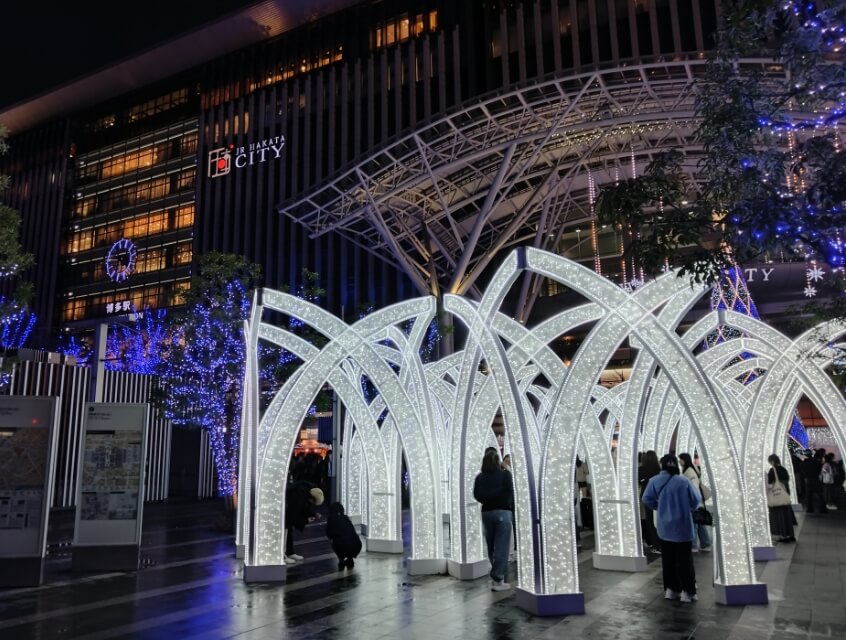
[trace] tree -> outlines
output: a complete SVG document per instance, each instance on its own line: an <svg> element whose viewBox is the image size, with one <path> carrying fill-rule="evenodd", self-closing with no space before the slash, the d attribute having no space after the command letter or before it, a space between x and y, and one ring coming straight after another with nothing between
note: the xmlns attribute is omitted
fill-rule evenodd
<svg viewBox="0 0 846 640"><path fill-rule="evenodd" d="M20 233L21 219L18 211L10 207L0 200L0 280L14 279L22 272L34 264L33 254L24 252L20 243ZM28 314L34 324L34 316L25 308L32 298L33 288L30 282L16 282L14 294L11 298L0 297L0 322L6 325L16 323L20 313ZM0 124L0 155L5 154L8 150L6 129ZM9 176L0 175L0 198L9 186Z"/></svg>
<svg viewBox="0 0 846 640"><path fill-rule="evenodd" d="M696 281L716 283L723 271L735 264L780 255L801 259L812 257L839 268L846 264L843 235L846 230L846 158L836 130L846 111L846 68L844 64L846 5L842 0L814 3L789 0L731 0L721 3L722 13L705 79L696 97L696 112L700 122L695 137L702 150L693 180L687 179L684 154L674 149L656 158L641 176L602 188L596 204L599 222L637 230L627 250L652 274L668 264L679 266ZM762 73L762 64L744 64L743 59L763 56L772 59L772 73Z"/></svg>
<svg viewBox="0 0 846 640"><path fill-rule="evenodd" d="M186 297L186 309L179 319L167 353L162 402L166 416L175 424L202 428L207 430L215 462L218 494L230 498L236 494L237 468L245 359L245 342L242 323L249 317L251 290L261 278L259 266L248 262L244 257L213 252L199 259L198 274L192 281L191 291Z"/></svg>
<svg viewBox="0 0 846 640"><path fill-rule="evenodd" d="M132 311L135 321L133 325L113 325L107 339L105 368L112 370L151 375L163 375L168 365L167 359L174 330L173 326L167 322L167 313L165 309L153 310L147 305L141 313L133 306Z"/></svg>

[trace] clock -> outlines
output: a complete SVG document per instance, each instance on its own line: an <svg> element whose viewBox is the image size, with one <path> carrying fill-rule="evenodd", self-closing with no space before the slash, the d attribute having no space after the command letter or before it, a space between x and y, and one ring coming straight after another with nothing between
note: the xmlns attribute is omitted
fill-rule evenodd
<svg viewBox="0 0 846 640"><path fill-rule="evenodd" d="M137 250L135 244L130 240L126 238L122 238L113 244L106 256L105 260L106 274L112 281L119 282L124 282L133 272L135 268L137 255Z"/></svg>

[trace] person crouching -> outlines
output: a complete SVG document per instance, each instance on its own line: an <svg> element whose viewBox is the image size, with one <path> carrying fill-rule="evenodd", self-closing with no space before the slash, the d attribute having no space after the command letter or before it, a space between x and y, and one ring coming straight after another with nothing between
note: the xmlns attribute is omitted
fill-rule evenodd
<svg viewBox="0 0 846 640"><path fill-rule="evenodd" d="M346 567L352 569L354 565L354 558L358 556L362 548L362 542L350 519L346 516L343 505L339 502L335 502L330 505L326 528L326 535L330 539L333 550L338 558L338 569L342 570Z"/></svg>

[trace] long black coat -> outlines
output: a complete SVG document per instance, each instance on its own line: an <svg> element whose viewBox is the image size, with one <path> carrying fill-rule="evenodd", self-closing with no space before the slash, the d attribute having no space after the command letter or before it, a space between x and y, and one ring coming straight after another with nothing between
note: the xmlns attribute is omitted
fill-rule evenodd
<svg viewBox="0 0 846 640"><path fill-rule="evenodd" d="M315 515L313 509L313 502L311 498L310 490L316 486L311 483L306 481L298 481L289 484L286 493L286 503L285 520L286 528L293 527L302 531L308 523L309 519Z"/></svg>

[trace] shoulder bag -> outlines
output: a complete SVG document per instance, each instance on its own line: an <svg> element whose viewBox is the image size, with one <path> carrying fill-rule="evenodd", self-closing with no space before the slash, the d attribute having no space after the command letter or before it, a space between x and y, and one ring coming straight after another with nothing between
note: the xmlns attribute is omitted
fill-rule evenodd
<svg viewBox="0 0 846 640"><path fill-rule="evenodd" d="M704 507L705 497L702 487L701 478L700 480L700 494L702 497L703 506L698 507L695 511L692 512L693 520L695 524L700 525L713 526L713 515ZM710 497L710 490L709 495Z"/></svg>
<svg viewBox="0 0 846 640"><path fill-rule="evenodd" d="M777 480L775 482L767 485L767 503L768 507L777 507L790 505L792 501L789 493L781 481Z"/></svg>

